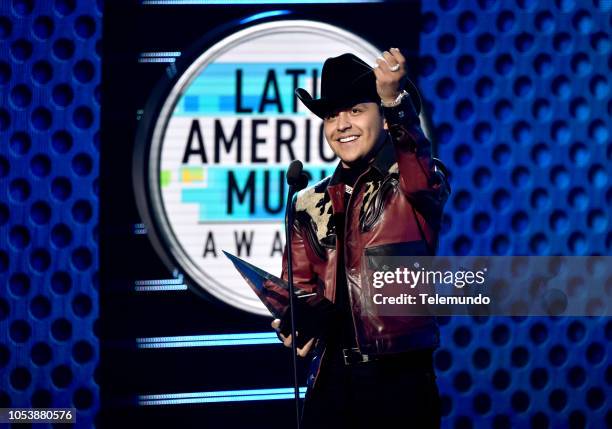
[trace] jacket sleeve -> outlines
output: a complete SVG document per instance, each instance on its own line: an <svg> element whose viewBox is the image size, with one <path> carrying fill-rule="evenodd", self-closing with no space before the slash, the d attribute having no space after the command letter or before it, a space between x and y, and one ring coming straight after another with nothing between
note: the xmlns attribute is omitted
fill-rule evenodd
<svg viewBox="0 0 612 429"><path fill-rule="evenodd" d="M324 298L320 280L313 267L308 256L309 248L303 237L302 229L298 222L294 222L292 238L292 254L293 276L294 287L302 292L314 295L298 299L303 303L318 309L317 312L309 313L308 317L309 322L304 329L307 341L311 337L319 337L318 333L322 332L326 329L327 323L334 311L333 305ZM281 277L286 281L288 280L287 246L286 245L283 254L283 260ZM281 317L281 330L283 326L290 327L290 312L285 310L285 314ZM299 316L295 323L300 324ZM300 304L296 302L298 309Z"/></svg>
<svg viewBox="0 0 612 429"><path fill-rule="evenodd" d="M441 161L431 156L431 143L425 136L420 126L419 118L415 111L409 96L404 96L399 106L389 108L383 107L384 114L394 146L400 174L400 187L415 209L434 226L438 226L441 219L442 209L450 193L450 188L447 178L446 169Z"/></svg>
<svg viewBox="0 0 612 429"><path fill-rule="evenodd" d="M308 256L308 252L301 228L297 222L294 221L292 235L292 255L293 277L294 286L303 290L307 293L317 292L317 276ZM287 246L285 246L283 254L281 279L288 281L288 272Z"/></svg>

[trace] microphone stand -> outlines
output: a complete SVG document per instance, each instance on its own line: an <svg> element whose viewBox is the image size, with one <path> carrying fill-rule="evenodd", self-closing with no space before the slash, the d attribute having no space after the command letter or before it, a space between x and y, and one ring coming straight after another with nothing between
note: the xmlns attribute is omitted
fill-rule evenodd
<svg viewBox="0 0 612 429"><path fill-rule="evenodd" d="M300 424L299 389L297 373L297 353L295 324L293 271L292 260L292 245L293 213L293 209L297 192L306 186L308 179L306 175L300 171L297 179L288 177L287 180L289 187L285 219L285 229L287 252L287 272L289 292L289 303L291 327L291 335L292 341L291 345L294 386L294 398L296 410L296 428L300 429ZM299 170L303 169L300 162Z"/></svg>
<svg viewBox="0 0 612 429"><path fill-rule="evenodd" d="M291 230L293 226L293 217L291 214L293 207L295 192L293 192L292 187L290 187L288 205L285 218L286 226L287 259L288 269L289 303L290 312L291 330L292 341L291 345L292 355L292 361L294 385L294 393L296 412L296 428L300 429L299 389L297 373L297 354L294 303L294 291L292 267L292 261Z"/></svg>

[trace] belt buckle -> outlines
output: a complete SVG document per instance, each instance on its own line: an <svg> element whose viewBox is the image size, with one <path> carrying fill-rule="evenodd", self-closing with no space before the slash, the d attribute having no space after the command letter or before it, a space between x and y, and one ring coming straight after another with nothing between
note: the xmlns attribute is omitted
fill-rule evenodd
<svg viewBox="0 0 612 429"><path fill-rule="evenodd" d="M362 354L359 350L359 348L351 348L349 349L343 349L342 351L345 365L350 365L354 363L358 363L367 362L370 360L368 354Z"/></svg>

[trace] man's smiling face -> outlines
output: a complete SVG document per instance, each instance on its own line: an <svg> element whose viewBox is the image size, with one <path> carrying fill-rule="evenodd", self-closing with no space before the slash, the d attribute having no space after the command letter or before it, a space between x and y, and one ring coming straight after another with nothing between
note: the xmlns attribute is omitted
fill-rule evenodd
<svg viewBox="0 0 612 429"><path fill-rule="evenodd" d="M361 161L368 160L369 156L373 149L383 142L386 136L384 132L384 121L377 103L371 102L364 102L345 109L337 110L327 116L324 120L324 132L329 145L334 152L342 161L345 167L349 167Z"/></svg>

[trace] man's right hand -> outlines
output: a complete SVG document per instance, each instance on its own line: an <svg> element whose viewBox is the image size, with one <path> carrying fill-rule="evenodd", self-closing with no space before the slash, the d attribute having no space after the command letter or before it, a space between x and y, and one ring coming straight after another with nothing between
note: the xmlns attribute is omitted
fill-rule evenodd
<svg viewBox="0 0 612 429"><path fill-rule="evenodd" d="M277 332L285 347L291 348L292 344L292 334L286 337L280 332L280 328L281 320L279 319L274 319L271 324L272 328ZM301 357L305 357L309 352L313 344L315 339L311 338L302 348L297 348L297 354ZM296 330L296 336L300 334Z"/></svg>

